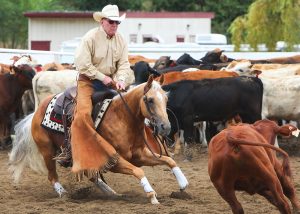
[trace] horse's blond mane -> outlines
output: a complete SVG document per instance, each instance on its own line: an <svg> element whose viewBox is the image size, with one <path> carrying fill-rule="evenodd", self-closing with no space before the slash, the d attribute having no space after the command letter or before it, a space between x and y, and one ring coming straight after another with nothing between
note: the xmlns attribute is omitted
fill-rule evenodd
<svg viewBox="0 0 300 214"><path fill-rule="evenodd" d="M128 91L122 94L124 94L124 95L129 93L135 90L140 90L140 88L144 88L147 83L146 81L146 83L142 83L133 87L130 87ZM159 91L161 88L161 86L158 81L154 81L154 79L151 85L151 89ZM112 99L119 99L119 96L116 96Z"/></svg>

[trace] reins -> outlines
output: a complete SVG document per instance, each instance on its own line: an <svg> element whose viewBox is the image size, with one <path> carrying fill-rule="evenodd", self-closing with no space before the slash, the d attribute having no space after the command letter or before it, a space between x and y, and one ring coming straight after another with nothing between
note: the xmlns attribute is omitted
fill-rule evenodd
<svg viewBox="0 0 300 214"><path fill-rule="evenodd" d="M167 112L168 110L171 114L172 112L172 114L175 119L177 128L177 129L178 134L180 129L179 127L179 123L177 118L174 112L169 108L167 108ZM172 147L174 147L176 143L174 140L172 145L168 142L172 141L170 138L166 137L165 136L165 141L167 141L168 143L168 147L174 148Z"/></svg>
<svg viewBox="0 0 300 214"><path fill-rule="evenodd" d="M145 144L150 151L154 157L158 159L162 157L162 151L161 144L162 144L167 155L169 156L169 155L162 140L153 132L152 131L152 136L153 134L154 138L159 146L159 150L160 150L159 156L156 156L155 154L149 145L146 139L145 138L145 134L143 134L143 140ZM136 117L133 113L125 100L122 95L120 91L117 90L117 92L119 95L124 104L126 109L133 118L137 118ZM150 109L149 104L147 101L147 98L145 94L143 98L143 99L146 105L147 110L151 116L151 118L153 114ZM157 137L160 140L159 142L157 139Z"/></svg>

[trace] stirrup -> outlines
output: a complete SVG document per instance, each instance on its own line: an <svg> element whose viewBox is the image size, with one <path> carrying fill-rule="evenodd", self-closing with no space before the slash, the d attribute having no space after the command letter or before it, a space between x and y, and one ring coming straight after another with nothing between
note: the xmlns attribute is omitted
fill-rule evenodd
<svg viewBox="0 0 300 214"><path fill-rule="evenodd" d="M62 167L69 168L67 167L72 167L72 160L70 159L66 160L57 160L57 164L58 162Z"/></svg>
<svg viewBox="0 0 300 214"><path fill-rule="evenodd" d="M67 149L60 148L62 149L62 152L57 156L53 158L55 160L62 166L66 168L68 167L72 167L72 161L71 152Z"/></svg>
<svg viewBox="0 0 300 214"><path fill-rule="evenodd" d="M65 148L61 147L61 153L52 159L57 160L67 160L72 158L70 148Z"/></svg>
<svg viewBox="0 0 300 214"><path fill-rule="evenodd" d="M65 148L61 147L61 153L52 159L55 160L62 166L65 167L71 167L72 165L72 157L70 148L68 147Z"/></svg>

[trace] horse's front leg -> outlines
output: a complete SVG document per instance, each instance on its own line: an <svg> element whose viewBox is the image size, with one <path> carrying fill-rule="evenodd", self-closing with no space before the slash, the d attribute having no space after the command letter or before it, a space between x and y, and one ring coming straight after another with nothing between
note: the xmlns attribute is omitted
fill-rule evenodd
<svg viewBox="0 0 300 214"><path fill-rule="evenodd" d="M169 166L175 176L180 188L180 190L184 190L188 185L189 184L185 176L177 165L175 161L171 158L167 156L162 155L160 158L155 158L158 157L159 157L159 154L154 153L155 155L156 157L153 156L153 155L149 149L145 147L141 152L139 162L139 164L145 166L166 165Z"/></svg>
<svg viewBox="0 0 300 214"><path fill-rule="evenodd" d="M140 182L140 183L146 193L148 198L150 198L152 204L159 204L159 203L156 197L156 193L151 186L148 180L145 176L145 175L144 171L140 168L135 166L124 159L125 158L120 157L118 163L110 170L113 172L125 174L132 175L141 181Z"/></svg>

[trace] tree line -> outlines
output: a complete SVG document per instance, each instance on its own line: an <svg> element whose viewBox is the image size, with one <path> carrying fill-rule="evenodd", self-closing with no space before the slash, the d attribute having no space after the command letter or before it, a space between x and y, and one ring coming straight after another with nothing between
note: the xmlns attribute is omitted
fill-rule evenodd
<svg viewBox="0 0 300 214"><path fill-rule="evenodd" d="M234 45L237 51L242 43L249 43L255 50L258 44L263 43L271 50L275 50L277 41L284 41L288 44L288 49L292 50L293 44L300 44L300 23L298 19L300 15L300 1L296 0L218 0L214 1L208 0L115 0L14 0L0 0L0 26L1 30L0 37L0 47L9 48L27 48L28 19L23 14L24 12L35 11L100 11L106 4L117 4L121 11L178 11L176 12L189 11L214 12L215 16L212 20L212 33L216 33L225 34Z"/></svg>

